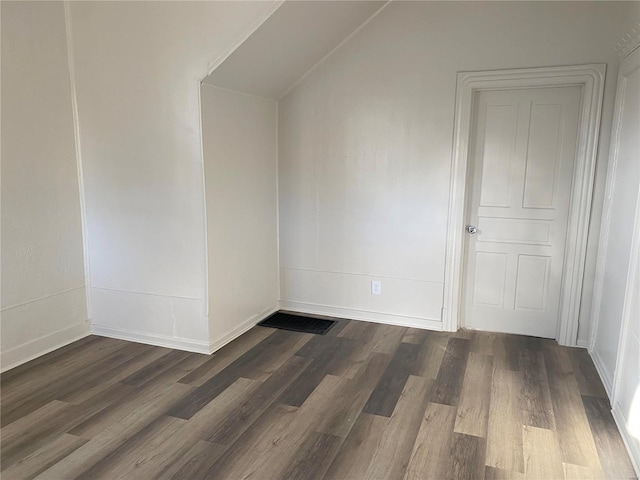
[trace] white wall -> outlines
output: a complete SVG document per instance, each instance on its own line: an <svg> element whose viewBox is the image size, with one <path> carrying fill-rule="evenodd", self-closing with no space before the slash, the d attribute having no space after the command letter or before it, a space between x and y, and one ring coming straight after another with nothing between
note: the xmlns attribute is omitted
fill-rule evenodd
<svg viewBox="0 0 640 480"><path fill-rule="evenodd" d="M212 348L222 345L251 327L269 313L277 309L279 297L277 223L277 103L273 100L243 94L204 84L201 90L206 196L209 305L209 317Z"/></svg>
<svg viewBox="0 0 640 480"><path fill-rule="evenodd" d="M463 71L608 62L593 211L579 338L586 345L596 249L618 61L613 47L621 35L626 6L620 3L564 2L393 2L310 74L279 103L279 165L281 288L285 306L439 328L442 304L456 74ZM382 296L370 296L370 279L382 279Z"/></svg>
<svg viewBox="0 0 640 480"><path fill-rule="evenodd" d="M1 2L2 54L1 130L2 260L1 367L5 370L89 334L86 298L80 200L76 158L72 96L67 50L64 7L61 2Z"/></svg>
<svg viewBox="0 0 640 480"><path fill-rule="evenodd" d="M603 223L606 229L600 243L602 267L601 272L601 288L596 294L595 316L598 320L593 341L593 353L599 366L606 385L610 392L617 358L623 307L625 297L627 278L632 252L632 235L636 210L636 201L640 184L640 145L638 139L638 132L640 128L640 69L636 69L625 75L625 80L621 82L622 116L620 127L620 144L616 154L611 160L616 163L610 170L608 198L608 208L604 213Z"/></svg>
<svg viewBox="0 0 640 480"><path fill-rule="evenodd" d="M624 59L620 69L611 159L609 167L605 205L602 224L603 228L600 244L593 311L594 325L590 351L610 397L614 416L626 441L637 470L640 466L640 139L638 135L640 128L640 48ZM640 45L640 35L635 42Z"/></svg>
<svg viewBox="0 0 640 480"><path fill-rule="evenodd" d="M206 288L206 244L202 154L200 128L199 81L208 74L209 64L225 53L258 24L273 7L274 2L70 2L85 183L94 323L94 332L198 351L209 351Z"/></svg>

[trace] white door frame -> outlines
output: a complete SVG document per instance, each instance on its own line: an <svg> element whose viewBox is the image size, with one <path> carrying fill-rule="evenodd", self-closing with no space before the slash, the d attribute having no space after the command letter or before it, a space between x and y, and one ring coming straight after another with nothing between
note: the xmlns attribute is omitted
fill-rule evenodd
<svg viewBox="0 0 640 480"><path fill-rule="evenodd" d="M467 187L467 171L469 160L469 145L474 94L479 91L530 88L572 86L582 87L576 156L572 185L562 279L562 289L559 309L560 314L556 338L560 344L576 346L578 323L593 186L598 137L606 68L605 64L583 65L457 73L456 106L454 128L453 159L450 192L446 247L443 313L443 330L456 331L460 325L460 309L463 292L465 198Z"/></svg>

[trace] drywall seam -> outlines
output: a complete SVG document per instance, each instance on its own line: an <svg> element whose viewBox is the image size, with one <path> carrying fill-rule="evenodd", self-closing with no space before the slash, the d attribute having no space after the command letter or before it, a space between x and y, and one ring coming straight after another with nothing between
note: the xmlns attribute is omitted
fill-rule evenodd
<svg viewBox="0 0 640 480"><path fill-rule="evenodd" d="M303 82L306 77L314 71L339 49L356 35L390 4L392 0L389 0L383 5L358 27L335 47L324 56L320 60L293 83L278 99L278 101L284 98L301 83Z"/></svg>
<svg viewBox="0 0 640 480"><path fill-rule="evenodd" d="M146 292L142 292L129 290L124 290L112 288L96 286L94 285L92 288L100 290L112 291L115 292L131 294L152 296L156 297L167 298L174 298L181 299L202 301L202 299L197 297L179 296L173 295L159 294Z"/></svg>
<svg viewBox="0 0 640 480"><path fill-rule="evenodd" d="M202 189L202 205L204 216L204 263L205 261L204 276L203 309L202 313L207 325L207 335L209 335L209 269L208 246L208 224L206 192L206 183L204 159L203 123L202 118L202 100L201 89L203 84L199 82L197 90L198 100L198 126L199 136L200 158Z"/></svg>
<svg viewBox="0 0 640 480"><path fill-rule="evenodd" d="M279 101L273 98L256 95L251 93L234 90L216 85L207 83L202 81L201 86L218 89L222 91L232 93L234 94L262 100L266 100L277 103Z"/></svg>
<svg viewBox="0 0 640 480"><path fill-rule="evenodd" d="M213 61L208 63L207 74L199 81L203 84L204 79L210 75L215 70L243 43L283 4L285 0L277 0L272 2L250 27L245 31L231 47Z"/></svg>
<svg viewBox="0 0 640 480"><path fill-rule="evenodd" d="M282 300L281 258L280 251L280 204L279 200L280 196L280 189L279 182L280 172L279 167L280 163L279 161L280 157L279 150L279 102L276 102L275 115L276 116L275 121L275 148L276 152L275 159L276 164L275 167L275 178L276 188L275 192L276 198L276 248L277 276L277 297L278 301Z"/></svg>
<svg viewBox="0 0 640 480"><path fill-rule="evenodd" d="M0 310L3 312L24 306L33 303L67 293L86 288L83 284L82 286L74 287L43 296L33 299L31 299L25 302L4 307Z"/></svg>
<svg viewBox="0 0 640 480"><path fill-rule="evenodd" d="M92 303L91 298L91 275L88 236L86 206L82 160L79 118L78 111L77 92L75 74L75 67L73 51L73 41L71 12L69 2L65 0L64 4L65 26L68 65L70 82L72 111L73 118L76 161L81 222L83 249L86 306L87 312L87 320L91 321L93 317Z"/></svg>

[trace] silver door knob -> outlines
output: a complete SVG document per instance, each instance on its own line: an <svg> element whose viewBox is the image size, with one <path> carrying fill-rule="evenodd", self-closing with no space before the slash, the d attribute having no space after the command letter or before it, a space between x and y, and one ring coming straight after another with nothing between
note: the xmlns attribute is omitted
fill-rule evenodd
<svg viewBox="0 0 640 480"><path fill-rule="evenodd" d="M477 231L477 227L473 225L467 225L466 227L466 231L470 234L475 234Z"/></svg>

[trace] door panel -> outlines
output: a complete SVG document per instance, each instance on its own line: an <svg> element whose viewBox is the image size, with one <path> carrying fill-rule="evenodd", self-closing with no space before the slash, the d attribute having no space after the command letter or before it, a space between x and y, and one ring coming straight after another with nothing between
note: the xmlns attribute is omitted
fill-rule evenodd
<svg viewBox="0 0 640 480"><path fill-rule="evenodd" d="M576 142L581 88L577 87L562 87L478 92L474 104L467 197L467 222L478 227L475 235L467 234L466 253L464 324L471 328L555 338L557 329L561 280Z"/></svg>

